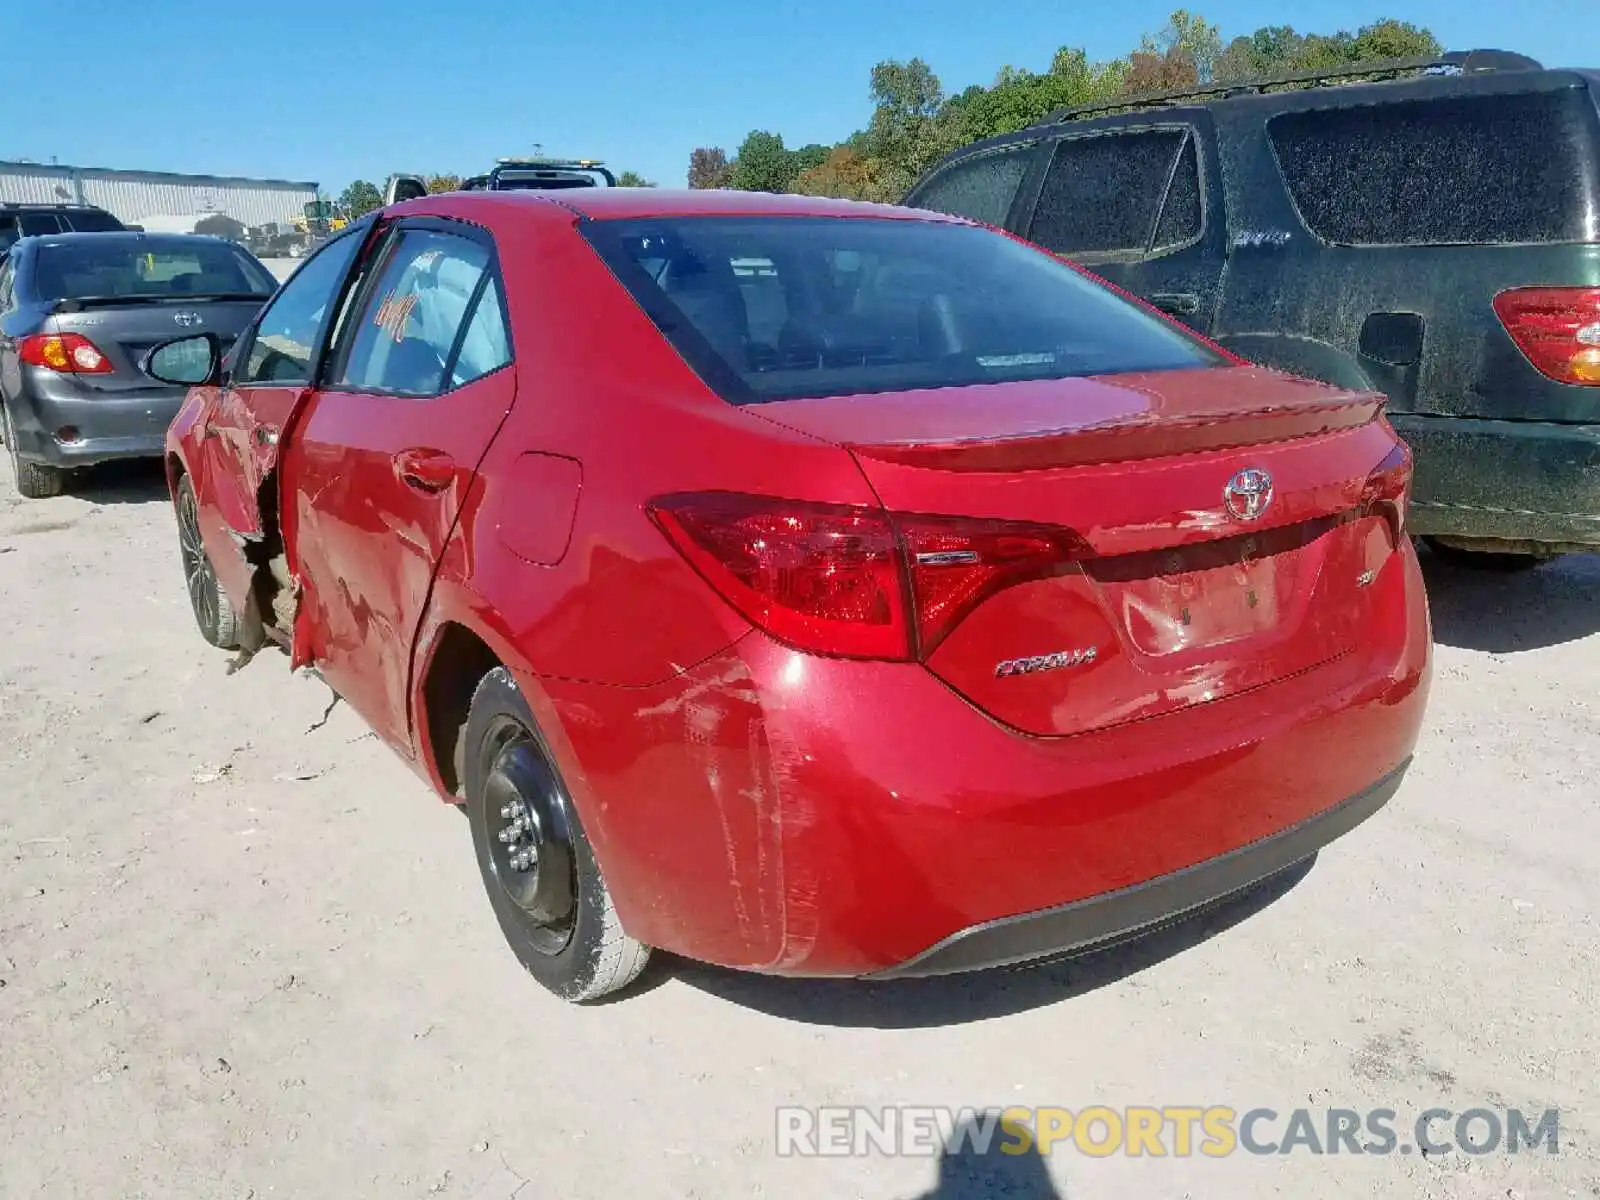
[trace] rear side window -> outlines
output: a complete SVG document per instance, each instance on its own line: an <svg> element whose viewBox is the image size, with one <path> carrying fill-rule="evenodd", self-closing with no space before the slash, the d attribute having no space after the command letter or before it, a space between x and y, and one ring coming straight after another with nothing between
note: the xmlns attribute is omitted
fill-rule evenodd
<svg viewBox="0 0 1600 1200"><path fill-rule="evenodd" d="M497 288L490 295L492 309L479 307L490 276L490 251L477 240L426 229L405 229L387 247L374 285L356 323L337 383L344 388L420 397L436 396L450 384L464 383L510 361ZM457 362L458 342L463 359Z"/></svg>
<svg viewBox="0 0 1600 1200"><path fill-rule="evenodd" d="M35 213L21 213L20 222L22 236L38 236L61 232L63 227L58 217L52 213Z"/></svg>
<svg viewBox="0 0 1600 1200"><path fill-rule="evenodd" d="M1192 241L1201 231L1200 178L1193 137L1184 130L1147 130L1070 138L1058 144L1037 205L1029 235L1036 243L1061 254L1145 253Z"/></svg>
<svg viewBox="0 0 1600 1200"><path fill-rule="evenodd" d="M915 207L962 217L1001 227L1005 226L1010 209L1026 173L1032 146L975 157L956 163L934 177L918 192L912 202Z"/></svg>
<svg viewBox="0 0 1600 1200"><path fill-rule="evenodd" d="M70 230L82 232L113 232L121 230L125 227L112 215L101 210L88 209L73 211L63 216L64 221Z"/></svg>
<svg viewBox="0 0 1600 1200"><path fill-rule="evenodd" d="M875 218L701 217L670 220L586 222L582 230L662 333L709 386L734 403L912 390L1214 366L1222 361L1212 350L1052 257L991 230L959 223Z"/></svg>
<svg viewBox="0 0 1600 1200"><path fill-rule="evenodd" d="M1600 235L1600 126L1592 99L1581 89L1536 94L1472 96L1284 113L1270 119L1267 128L1285 184L1308 230L1326 242L1351 245L1391 245L1541 243L1590 240Z"/></svg>

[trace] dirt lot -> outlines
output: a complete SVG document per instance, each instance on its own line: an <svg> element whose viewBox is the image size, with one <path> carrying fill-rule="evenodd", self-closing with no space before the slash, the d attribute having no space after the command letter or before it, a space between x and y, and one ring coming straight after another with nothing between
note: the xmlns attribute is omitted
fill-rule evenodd
<svg viewBox="0 0 1600 1200"><path fill-rule="evenodd" d="M635 995L585 1010L546 997L503 949L473 867L465 820L433 799L341 706L271 653L232 678L194 631L178 569L173 518L154 471L102 471L60 501L19 502L0 464L0 604L8 617L0 658L0 1197L30 1197L913 1197L1599 1196L1600 888L1600 558L1576 559L1517 578L1476 577L1429 567L1440 648L1431 718L1417 766L1393 804L1298 877L1231 911L1085 962L925 983L869 986L784 983L658 960ZM975 1106L1210 1105L1398 1110L1401 1129L1425 1108L1561 1109L1560 1154L1098 1159L1058 1146L1047 1169L1029 1158L776 1158L774 1106L845 1103Z"/></svg>

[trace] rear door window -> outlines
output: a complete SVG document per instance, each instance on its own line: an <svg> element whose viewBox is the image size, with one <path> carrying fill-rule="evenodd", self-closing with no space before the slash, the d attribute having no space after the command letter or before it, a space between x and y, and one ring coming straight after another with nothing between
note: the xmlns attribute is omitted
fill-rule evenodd
<svg viewBox="0 0 1600 1200"><path fill-rule="evenodd" d="M464 383L510 361L498 287L493 296L493 311L478 307L490 277L491 257L488 247L474 239L429 229L403 229L387 246L362 311L354 320L336 386L350 390L423 397L439 395L450 384ZM456 360L463 350L468 356L463 363Z"/></svg>
<svg viewBox="0 0 1600 1200"><path fill-rule="evenodd" d="M973 157L953 164L929 180L909 202L915 207L940 212L1003 227L1030 164L1032 145Z"/></svg>
<svg viewBox="0 0 1600 1200"><path fill-rule="evenodd" d="M1200 177L1193 136L1180 128L1091 135L1060 141L1039 197L1028 236L1051 251L1074 256L1100 254L1140 255L1190 242L1201 233Z"/></svg>
<svg viewBox="0 0 1600 1200"><path fill-rule="evenodd" d="M1543 93L1464 96L1282 113L1268 120L1267 129L1285 183L1307 229L1325 242L1350 245L1411 245L1541 243L1591 240L1600 237L1600 121L1588 92L1574 88Z"/></svg>

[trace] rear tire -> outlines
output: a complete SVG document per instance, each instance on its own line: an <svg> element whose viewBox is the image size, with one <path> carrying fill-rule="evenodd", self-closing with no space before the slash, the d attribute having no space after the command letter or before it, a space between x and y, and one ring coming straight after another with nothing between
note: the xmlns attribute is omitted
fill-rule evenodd
<svg viewBox="0 0 1600 1200"><path fill-rule="evenodd" d="M625 934L582 824L518 687L507 669L495 668L482 679L473 696L464 735L465 803L480 874L504 937L526 970L549 991L572 1002L592 1001L629 985L646 966L650 949Z"/></svg>
<svg viewBox="0 0 1600 1200"><path fill-rule="evenodd" d="M1468 550L1442 542L1435 538L1429 537L1423 539L1432 554L1441 561L1457 567L1500 573L1516 573L1533 569L1553 559L1536 555L1498 551Z"/></svg>
<svg viewBox="0 0 1600 1200"><path fill-rule="evenodd" d="M190 479L185 475L180 481L175 506L179 530L179 550L192 612L202 635L209 644L224 651L238 649L238 616L220 582L201 538L198 517L198 503Z"/></svg>
<svg viewBox="0 0 1600 1200"><path fill-rule="evenodd" d="M16 489L24 499L48 499L59 495L63 492L65 484L65 472L58 468L22 459L17 450L15 436L11 429L9 412L0 401L0 424L3 428L3 439L9 455Z"/></svg>

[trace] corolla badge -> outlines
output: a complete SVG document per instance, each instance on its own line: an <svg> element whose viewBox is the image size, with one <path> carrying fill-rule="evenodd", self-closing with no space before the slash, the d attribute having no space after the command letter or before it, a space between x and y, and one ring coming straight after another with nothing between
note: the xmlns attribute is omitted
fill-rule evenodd
<svg viewBox="0 0 1600 1200"><path fill-rule="evenodd" d="M1273 499L1273 481L1270 473L1258 468L1248 468L1236 474L1224 488L1223 497L1228 513L1234 518L1241 521L1255 521L1264 514Z"/></svg>
<svg viewBox="0 0 1600 1200"><path fill-rule="evenodd" d="M1002 661L996 664L994 671L995 676L1001 678L1024 675L1085 665L1094 662L1098 655L1097 647L1090 647Z"/></svg>
<svg viewBox="0 0 1600 1200"><path fill-rule="evenodd" d="M200 313L192 311L179 311L174 314L173 319L180 326L187 328L197 327L203 324L203 319Z"/></svg>

